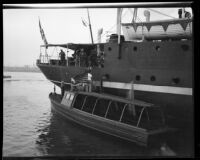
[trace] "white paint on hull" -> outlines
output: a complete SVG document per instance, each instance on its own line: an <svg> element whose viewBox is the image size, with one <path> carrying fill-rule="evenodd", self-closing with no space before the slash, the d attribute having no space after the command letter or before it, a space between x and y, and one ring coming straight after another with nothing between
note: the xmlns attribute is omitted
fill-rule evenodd
<svg viewBox="0 0 200 160"><path fill-rule="evenodd" d="M192 88L179 87L165 86L145 85L147 84L134 84L133 89L134 87L134 90L142 91L153 92L167 93L174 94L188 95L192 95L193 90L192 89ZM110 88L123 89L130 90L131 88L131 83L112 82L104 81L103 83L103 87ZM94 81L94 84L98 86L100 86L100 82L98 81Z"/></svg>

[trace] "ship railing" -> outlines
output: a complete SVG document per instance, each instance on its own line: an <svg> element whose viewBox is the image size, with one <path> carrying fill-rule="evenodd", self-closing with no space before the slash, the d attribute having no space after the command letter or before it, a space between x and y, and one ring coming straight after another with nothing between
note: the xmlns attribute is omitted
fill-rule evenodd
<svg viewBox="0 0 200 160"><path fill-rule="evenodd" d="M50 64L50 60L51 56L47 55L40 55L38 63L46 64Z"/></svg>
<svg viewBox="0 0 200 160"><path fill-rule="evenodd" d="M84 83L81 82L76 84L64 82L65 81L61 81L49 80L52 82L61 84L62 83L67 85L76 86L80 86Z"/></svg>

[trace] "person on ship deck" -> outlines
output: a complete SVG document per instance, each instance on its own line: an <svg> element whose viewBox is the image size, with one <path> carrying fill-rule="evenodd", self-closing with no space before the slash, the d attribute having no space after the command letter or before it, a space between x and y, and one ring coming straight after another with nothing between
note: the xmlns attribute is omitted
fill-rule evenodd
<svg viewBox="0 0 200 160"><path fill-rule="evenodd" d="M60 61L61 66L62 65L66 65L65 54L65 52L61 49L60 54L59 52Z"/></svg>

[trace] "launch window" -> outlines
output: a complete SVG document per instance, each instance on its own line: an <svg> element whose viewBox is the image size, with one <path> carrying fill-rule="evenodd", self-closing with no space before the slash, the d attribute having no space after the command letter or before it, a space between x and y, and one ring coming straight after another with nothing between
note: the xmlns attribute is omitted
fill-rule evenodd
<svg viewBox="0 0 200 160"><path fill-rule="evenodd" d="M137 105L130 104L129 103L125 109L124 114L122 118L122 121L120 122L125 123L131 125L136 126L141 112L142 107Z"/></svg>
<svg viewBox="0 0 200 160"><path fill-rule="evenodd" d="M77 94L74 104L74 108L81 109L82 106L86 97L87 96L79 94L78 96Z"/></svg>
<svg viewBox="0 0 200 160"><path fill-rule="evenodd" d="M113 101L110 105L107 115L107 118L113 120L119 121L120 119L121 114L124 106L125 106L125 103Z"/></svg>
<svg viewBox="0 0 200 160"><path fill-rule="evenodd" d="M103 99L99 99L96 105L94 112L94 114L99 116L104 117L106 113L109 102L109 100Z"/></svg>
<svg viewBox="0 0 200 160"><path fill-rule="evenodd" d="M71 93L70 100L72 101L74 97L73 93L72 95Z"/></svg>
<svg viewBox="0 0 200 160"><path fill-rule="evenodd" d="M90 96L87 98L82 110L89 113L92 113L95 103L97 99L96 97Z"/></svg>
<svg viewBox="0 0 200 160"><path fill-rule="evenodd" d="M70 96L69 92L66 96L66 99L69 99Z"/></svg>

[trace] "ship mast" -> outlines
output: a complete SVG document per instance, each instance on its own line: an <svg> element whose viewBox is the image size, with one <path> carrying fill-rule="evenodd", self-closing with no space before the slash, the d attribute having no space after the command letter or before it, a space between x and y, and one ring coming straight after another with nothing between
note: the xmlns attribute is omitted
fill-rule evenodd
<svg viewBox="0 0 200 160"><path fill-rule="evenodd" d="M122 12L122 8L117 8L117 23L116 32L118 35L118 44L120 44L120 40L121 30L121 18Z"/></svg>
<svg viewBox="0 0 200 160"><path fill-rule="evenodd" d="M121 20L122 10L124 9L120 8L117 8L117 26L116 24L117 28L116 26L116 32L118 36L118 59L121 59L121 46L120 42L121 34Z"/></svg>
<svg viewBox="0 0 200 160"><path fill-rule="evenodd" d="M90 20L89 11L87 7L87 12L88 16L89 26L91 38L92 44L94 44L92 32L91 24Z"/></svg>

